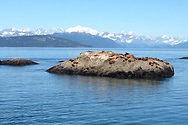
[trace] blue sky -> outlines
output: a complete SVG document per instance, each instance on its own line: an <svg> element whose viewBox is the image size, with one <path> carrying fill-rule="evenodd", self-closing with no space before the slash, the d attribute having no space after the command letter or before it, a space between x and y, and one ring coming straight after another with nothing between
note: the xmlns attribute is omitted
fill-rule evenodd
<svg viewBox="0 0 188 125"><path fill-rule="evenodd" d="M34 30L40 28L50 29L55 27L57 28L61 27L65 29L79 25L92 28L99 31L117 32L121 32L123 30L128 31L132 31L136 32L140 35L144 35L159 36L164 34L175 37L180 37L188 38L188 0L0 0L0 29L15 28L30 28Z"/></svg>

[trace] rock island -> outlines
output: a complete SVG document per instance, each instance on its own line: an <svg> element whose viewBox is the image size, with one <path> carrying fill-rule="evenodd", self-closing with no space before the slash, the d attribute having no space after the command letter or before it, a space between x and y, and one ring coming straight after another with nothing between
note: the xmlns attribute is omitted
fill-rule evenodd
<svg viewBox="0 0 188 125"><path fill-rule="evenodd" d="M19 58L11 58L13 59L9 59L0 61L0 65L7 65L16 66L20 66L33 65L38 64L38 63L33 61Z"/></svg>
<svg viewBox="0 0 188 125"><path fill-rule="evenodd" d="M123 78L123 79L130 78L165 78L172 77L174 74L174 69L172 65L167 62L164 61L156 58L147 57L139 58L129 53L121 54L110 51L96 51L98 52L92 51L86 51L88 52L81 53L77 58L64 61L59 64L48 69L47 72L61 74L77 75L96 76L104 77Z"/></svg>

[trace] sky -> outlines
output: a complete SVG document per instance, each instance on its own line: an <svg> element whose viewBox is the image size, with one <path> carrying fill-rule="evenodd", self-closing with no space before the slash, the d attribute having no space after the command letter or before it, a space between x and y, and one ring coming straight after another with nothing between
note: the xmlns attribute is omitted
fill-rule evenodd
<svg viewBox="0 0 188 125"><path fill-rule="evenodd" d="M173 37L179 37L188 38L188 0L0 0L0 29L17 28L29 28L33 30L40 28L48 29L55 28L60 28L66 29L80 25L84 27L89 27L96 30L109 32L118 33L122 32L123 30L128 32L133 31L140 35L160 36L164 34Z"/></svg>

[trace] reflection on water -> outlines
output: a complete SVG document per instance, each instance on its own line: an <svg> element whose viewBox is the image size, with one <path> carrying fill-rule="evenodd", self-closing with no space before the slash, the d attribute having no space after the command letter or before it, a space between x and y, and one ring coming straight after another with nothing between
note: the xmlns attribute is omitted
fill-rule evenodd
<svg viewBox="0 0 188 125"><path fill-rule="evenodd" d="M109 124L113 122L122 124L127 123L127 124L146 123L146 121L151 121L148 123L154 123L155 119L168 118L173 119L179 115L174 115L168 116L169 112L175 113L179 107L170 106L170 99L172 102L171 96L175 97L172 90L173 82L173 78L161 80L136 79L120 79L101 77L93 77L74 75L71 76L67 75L61 75L49 74L55 77L61 82L55 83L62 87L60 90L61 92L65 91L66 92L68 87L68 92L66 97L61 97L66 99L65 104L72 105L71 107L77 115L83 115L82 112L87 113L80 117L87 117L84 119L90 123L97 123L102 124L107 123ZM160 118L154 118L158 116ZM92 118L90 117L87 116L92 116ZM159 115L162 114L162 116ZM97 122L94 121L97 120ZM159 121L164 122L165 121Z"/></svg>
<svg viewBox="0 0 188 125"><path fill-rule="evenodd" d="M100 86L119 86L123 85L138 86L147 86L156 85L164 83L164 81L172 82L171 81L173 80L169 78L165 79L120 79L114 78L102 77L88 76L72 75L59 75L65 78L71 79L72 81L72 79L76 80L81 83L94 84L96 84Z"/></svg>
<svg viewBox="0 0 188 125"><path fill-rule="evenodd" d="M66 85L68 84L71 86L83 88L87 88L87 92L88 91L100 94L104 94L115 93L119 95L119 96L123 96L120 94L131 94L130 97L139 94L147 95L148 96L155 93L165 93L165 91L168 91L168 87L173 81L173 79L154 80L148 79L120 79L104 77L94 77L90 76L68 75L57 75L61 78L63 78L63 80L67 79ZM62 87L64 84L66 83L62 83Z"/></svg>

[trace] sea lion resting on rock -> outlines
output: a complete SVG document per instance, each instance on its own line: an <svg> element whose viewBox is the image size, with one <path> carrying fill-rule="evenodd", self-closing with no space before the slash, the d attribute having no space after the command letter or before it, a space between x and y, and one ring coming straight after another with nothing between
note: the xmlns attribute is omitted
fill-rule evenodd
<svg viewBox="0 0 188 125"><path fill-rule="evenodd" d="M99 76L104 77L125 78L162 78L171 77L174 75L174 71L173 66L172 66L168 63L163 61L156 58L151 58L147 57L143 58L138 58L131 54L127 53L123 55L124 54L113 53L115 52L109 51L102 51L96 52L89 51L82 53L75 59L71 59L67 61L62 62L59 64L47 70L48 72L52 73L65 74L76 75L80 75Z"/></svg>

